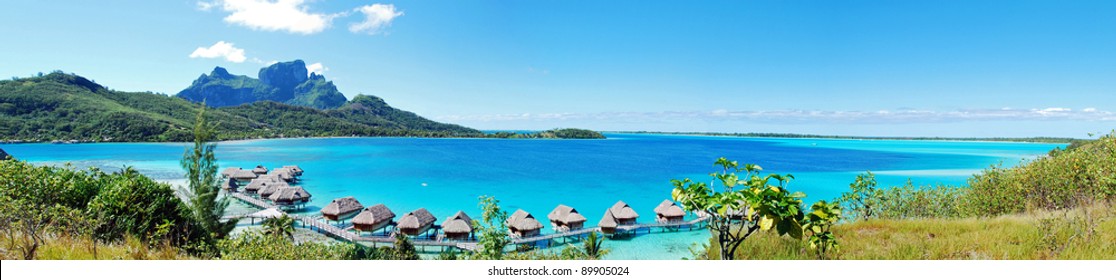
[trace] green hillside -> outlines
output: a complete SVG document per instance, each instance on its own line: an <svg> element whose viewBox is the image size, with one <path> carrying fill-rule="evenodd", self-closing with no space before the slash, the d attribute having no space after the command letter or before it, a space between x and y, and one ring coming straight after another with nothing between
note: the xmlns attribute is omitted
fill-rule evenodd
<svg viewBox="0 0 1116 280"><path fill-rule="evenodd" d="M0 140L48 141L53 140L73 140L135 142L160 141L185 141L189 139L187 130L201 105L179 98L148 92L125 92L110 90L90 80L76 75L57 72L42 76L0 81ZM359 98L331 111L264 101L210 111L212 119L220 120L219 138L223 140L255 138L350 136L480 137L484 134L470 128L434 122L411 113L393 108L377 98L369 97L380 102L366 102L365 98Z"/></svg>

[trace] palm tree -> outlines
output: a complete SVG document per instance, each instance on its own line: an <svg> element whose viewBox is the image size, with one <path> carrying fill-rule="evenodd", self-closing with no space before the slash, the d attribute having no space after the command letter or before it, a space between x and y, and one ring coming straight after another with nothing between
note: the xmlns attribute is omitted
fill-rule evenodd
<svg viewBox="0 0 1116 280"><path fill-rule="evenodd" d="M264 233L269 235L282 236L292 239L295 230L294 225L294 219L287 215L283 215L279 217L269 218L263 221L262 224L264 228Z"/></svg>
<svg viewBox="0 0 1116 280"><path fill-rule="evenodd" d="M590 232L584 242L583 245L585 255L590 259L598 259L609 253L609 250L602 248L603 239L595 232Z"/></svg>

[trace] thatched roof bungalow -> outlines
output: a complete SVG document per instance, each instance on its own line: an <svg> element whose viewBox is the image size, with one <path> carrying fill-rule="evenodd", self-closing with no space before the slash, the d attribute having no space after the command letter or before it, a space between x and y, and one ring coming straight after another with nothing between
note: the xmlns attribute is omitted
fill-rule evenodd
<svg viewBox="0 0 1116 280"><path fill-rule="evenodd" d="M668 199L663 200L654 210L656 214L656 221L660 223L664 223L679 222L683 221L685 216L685 211L675 203Z"/></svg>
<svg viewBox="0 0 1116 280"><path fill-rule="evenodd" d="M399 219L396 226L402 233L407 235L416 236L426 232L433 227L434 224L437 219L429 211L424 208L420 208L416 210L406 214Z"/></svg>
<svg viewBox="0 0 1116 280"><path fill-rule="evenodd" d="M551 212L547 216L556 231L564 231L575 230L583 228L584 223L587 219L574 208L563 204L560 204Z"/></svg>
<svg viewBox="0 0 1116 280"><path fill-rule="evenodd" d="M250 183L248 187L245 187L245 191L250 193L254 192L259 195L259 197L267 199L279 190L283 188L288 188L292 186L284 182L264 181L259 181L258 187L253 192L252 187L254 186ZM256 180L253 180L253 184L257 182Z"/></svg>
<svg viewBox="0 0 1116 280"><path fill-rule="evenodd" d="M603 233L614 233L617 227L623 225L631 225L636 223L636 220L639 216L630 206L622 201L619 201L608 209L605 213L598 225Z"/></svg>
<svg viewBox="0 0 1116 280"><path fill-rule="evenodd" d="M383 204L378 204L364 209L363 211L353 218L352 223L355 229L359 231L366 231L373 232L382 229L391 224L395 216L395 214Z"/></svg>
<svg viewBox="0 0 1116 280"><path fill-rule="evenodd" d="M231 177L237 170L241 170L241 168L237 167L230 167L225 169L219 174L223 177Z"/></svg>
<svg viewBox="0 0 1116 280"><path fill-rule="evenodd" d="M281 187L268 197L269 200L273 201L276 205L285 206L302 204L310 201L311 195L306 190L301 187Z"/></svg>
<svg viewBox="0 0 1116 280"><path fill-rule="evenodd" d="M347 197L335 199L329 204L320 210L322 214L326 219L336 221L353 216L359 213L363 207L361 203L351 196Z"/></svg>
<svg viewBox="0 0 1116 280"><path fill-rule="evenodd" d="M521 209L519 209L506 219L506 223L511 234L515 237L521 237L519 238L535 236L539 235L540 230L543 226L540 222L529 213Z"/></svg>
<svg viewBox="0 0 1116 280"><path fill-rule="evenodd" d="M459 211L452 216L448 217L442 225L442 230L446 238L457 240L465 240L469 239L473 232L473 228L472 219L462 211Z"/></svg>
<svg viewBox="0 0 1116 280"><path fill-rule="evenodd" d="M301 176L303 172L303 171L299 166L295 165L286 165L282 167L284 168L293 172L294 172L293 175L297 176Z"/></svg>
<svg viewBox="0 0 1116 280"><path fill-rule="evenodd" d="M266 174L268 173L268 169L265 167L261 165L257 165L252 171L253 173L263 175L261 174Z"/></svg>
<svg viewBox="0 0 1116 280"><path fill-rule="evenodd" d="M231 172L228 177L235 180L240 181L246 181L258 178L258 175L249 170L238 169Z"/></svg>
<svg viewBox="0 0 1116 280"><path fill-rule="evenodd" d="M236 192L239 187L239 185L232 179L227 179L229 180L225 180L224 184L222 186L223 189L227 191Z"/></svg>

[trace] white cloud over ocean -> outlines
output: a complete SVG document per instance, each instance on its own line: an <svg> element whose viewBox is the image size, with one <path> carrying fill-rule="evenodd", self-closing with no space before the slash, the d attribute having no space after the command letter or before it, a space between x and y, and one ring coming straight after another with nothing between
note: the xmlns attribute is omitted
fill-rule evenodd
<svg viewBox="0 0 1116 280"><path fill-rule="evenodd" d="M769 110L757 111L720 109L709 111L616 112L586 113L533 113L511 114L459 115L445 115L434 118L440 121L453 122L478 122L580 120L605 120L631 122L657 122L686 120L709 121L760 121L774 123L848 123L881 124L942 123L980 121L1075 121L1116 122L1116 112L1088 108L1077 110L1068 108L1053 107L1049 108L1021 109L1004 108L1000 109L972 109L945 111L908 109L896 110L854 111L806 110Z"/></svg>

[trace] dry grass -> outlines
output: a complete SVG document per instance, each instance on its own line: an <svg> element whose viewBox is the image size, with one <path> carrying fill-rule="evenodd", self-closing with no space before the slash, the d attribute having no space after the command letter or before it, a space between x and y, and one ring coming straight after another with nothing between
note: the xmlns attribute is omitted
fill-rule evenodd
<svg viewBox="0 0 1116 280"><path fill-rule="evenodd" d="M104 260L172 260L191 259L186 253L168 245L151 247L136 238L128 238L121 242L110 244L97 243L95 247L91 239L87 238L72 238L63 236L59 237L48 238L43 246L38 249L36 259L43 260L93 260L97 259ZM5 245L0 247L0 259L20 259L20 254L7 246L9 239L7 235L0 235L0 243Z"/></svg>
<svg viewBox="0 0 1116 280"><path fill-rule="evenodd" d="M1064 211L1045 211L1008 215L991 218L874 220L841 224L833 227L841 247L835 259L898 260L949 260L982 259L1036 260L1051 259L1092 259L1111 260L1116 259L1116 207L1107 204ZM737 259L816 259L805 242L775 235L770 233L762 233L749 238L737 253ZM715 258L716 251L713 247L709 257Z"/></svg>

